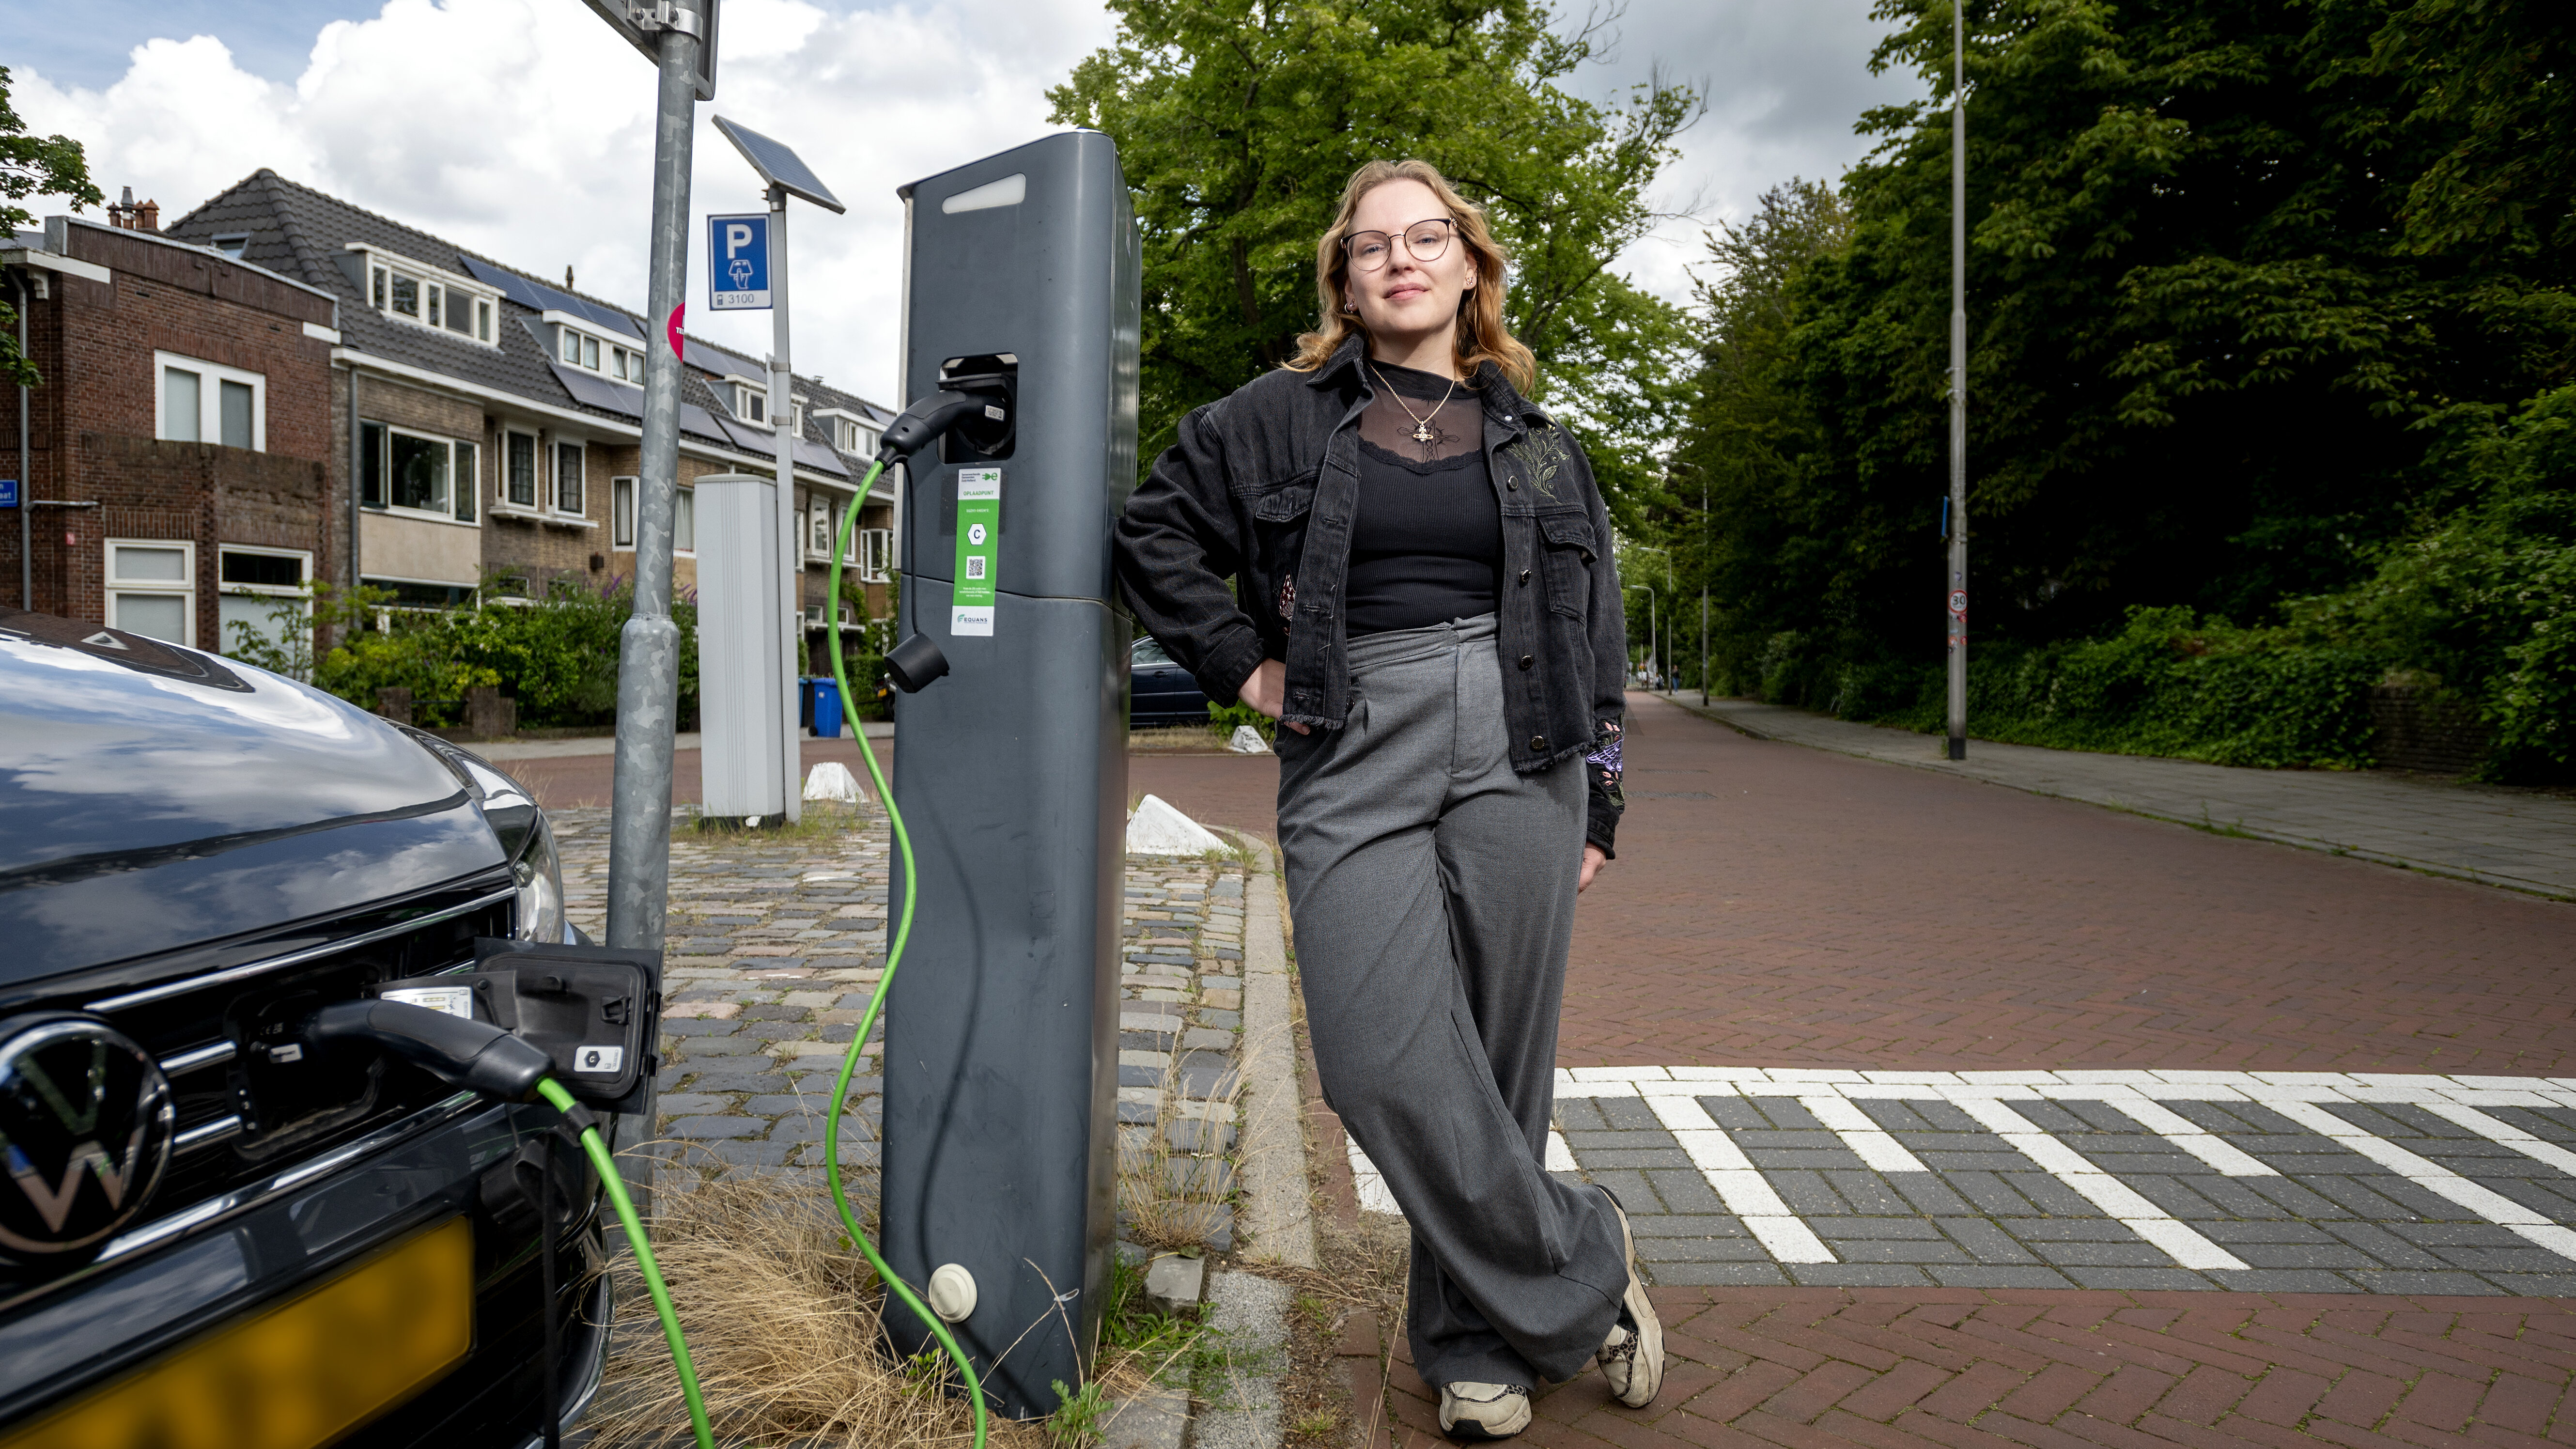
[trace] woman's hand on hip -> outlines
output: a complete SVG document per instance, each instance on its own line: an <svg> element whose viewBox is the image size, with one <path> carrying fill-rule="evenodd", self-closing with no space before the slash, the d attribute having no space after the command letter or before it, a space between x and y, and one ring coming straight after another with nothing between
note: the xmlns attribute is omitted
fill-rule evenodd
<svg viewBox="0 0 2576 1449"><path fill-rule="evenodd" d="M1605 853L1598 847L1588 843L1583 847L1578 884L1578 895L1592 883L1600 869L1608 862Z"/></svg>
<svg viewBox="0 0 2576 1449"><path fill-rule="evenodd" d="M1278 660L1265 659L1238 689L1239 701L1274 719L1279 719L1284 705L1284 663ZM1302 723L1286 722L1285 727L1302 735L1310 732L1310 727Z"/></svg>

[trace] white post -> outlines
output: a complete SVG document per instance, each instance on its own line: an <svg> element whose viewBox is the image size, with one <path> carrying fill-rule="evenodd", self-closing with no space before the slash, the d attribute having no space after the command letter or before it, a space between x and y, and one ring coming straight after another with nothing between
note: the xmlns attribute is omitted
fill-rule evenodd
<svg viewBox="0 0 2576 1449"><path fill-rule="evenodd" d="M780 606L785 616L782 682L787 694L782 708L782 756L785 820L801 821L801 741L796 700L806 668L801 605L803 531L810 525L795 504L792 385L788 280L787 191L774 183L769 189L769 276L773 317L773 351L769 383L770 420L775 431L778 498Z"/></svg>

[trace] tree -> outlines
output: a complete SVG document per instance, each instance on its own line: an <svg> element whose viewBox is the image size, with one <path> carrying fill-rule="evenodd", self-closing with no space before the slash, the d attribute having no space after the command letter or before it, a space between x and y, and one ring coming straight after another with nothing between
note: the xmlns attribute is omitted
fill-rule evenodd
<svg viewBox="0 0 2576 1449"><path fill-rule="evenodd" d="M1979 633L1988 639L2067 639L2115 626L2135 606L2183 605L2250 622L2287 599L2346 586L2371 571L2379 548L2449 496L2441 448L2565 376L2576 355L2576 316L2524 255L2493 246L2429 250L2406 231L2426 177L2470 139L2473 123L2426 99L2431 78L2385 60L2390 28L2454 1L2327 0L2291 8L2258 0L1971 0L1969 7L1971 554ZM1873 63L1919 70L1933 98L1863 117L1880 148L1844 179L1853 219L1850 246L1814 260L1793 286L1793 389L1817 433L1801 463L1820 532L1798 541L1820 573L1791 581L1807 600L1803 627L1867 640L1898 659L1938 657L1939 502L1946 489L1950 0L1880 0L1876 14L1893 24ZM2526 125L2502 136L2516 157L2552 155Z"/></svg>
<svg viewBox="0 0 2576 1449"><path fill-rule="evenodd" d="M1416 156L1436 164L1465 195L1485 206L1514 260L1506 315L1541 361L1542 394L1585 433L1606 489L1621 493L1656 476L1685 338L1675 310L1610 270L1623 251L1659 219L1646 194L1703 104L1692 88L1657 78L1621 106L1603 107L1570 95L1557 84L1596 53L1597 26L1561 36L1535 0L1111 0L1119 34L1049 94L1056 122L1096 128L1115 138L1137 205L1145 258L1141 424L1143 458L1160 453L1188 409L1223 396L1292 354L1294 336L1316 325L1313 249L1351 172L1368 159Z"/></svg>
<svg viewBox="0 0 2576 1449"><path fill-rule="evenodd" d="M17 203L37 194L67 196L74 211L103 201L102 192L90 179L81 144L65 136L31 136L10 102L10 70L0 65L0 237L10 236L37 220L33 213ZM16 307L5 295L0 295L0 385L34 387L43 382L36 368L18 352Z"/></svg>

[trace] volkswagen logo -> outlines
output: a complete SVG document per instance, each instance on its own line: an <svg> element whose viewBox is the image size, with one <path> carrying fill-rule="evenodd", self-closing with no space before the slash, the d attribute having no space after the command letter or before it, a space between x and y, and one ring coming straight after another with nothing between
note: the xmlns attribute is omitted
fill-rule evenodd
<svg viewBox="0 0 2576 1449"><path fill-rule="evenodd" d="M0 1166L9 1180L0 1186L0 1254L25 1262L61 1261L102 1244L140 1212L159 1181L171 1151L175 1119L171 1090L153 1058L129 1038L93 1018L56 1016L0 1023Z"/></svg>

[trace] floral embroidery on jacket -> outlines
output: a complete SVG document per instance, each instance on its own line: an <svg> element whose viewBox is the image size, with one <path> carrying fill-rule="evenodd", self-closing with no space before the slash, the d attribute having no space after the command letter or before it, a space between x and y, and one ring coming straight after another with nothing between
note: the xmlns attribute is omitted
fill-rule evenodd
<svg viewBox="0 0 2576 1449"><path fill-rule="evenodd" d="M1585 756L1586 762L1596 771L1595 782L1614 803L1625 805L1621 785L1623 770L1622 750L1624 733L1622 725L1616 722L1601 722L1593 747Z"/></svg>
<svg viewBox="0 0 2576 1449"><path fill-rule="evenodd" d="M1541 423L1504 448L1503 453L1521 466L1539 498L1557 499L1556 483L1570 457L1565 441L1554 426Z"/></svg>

